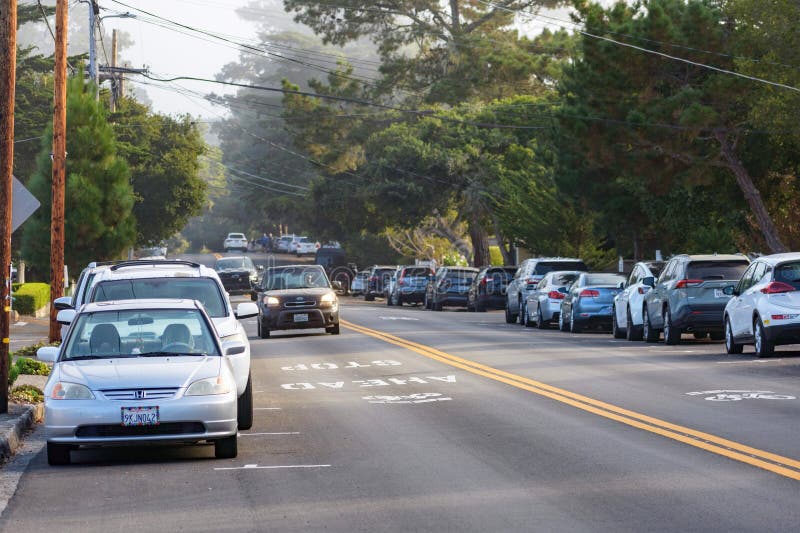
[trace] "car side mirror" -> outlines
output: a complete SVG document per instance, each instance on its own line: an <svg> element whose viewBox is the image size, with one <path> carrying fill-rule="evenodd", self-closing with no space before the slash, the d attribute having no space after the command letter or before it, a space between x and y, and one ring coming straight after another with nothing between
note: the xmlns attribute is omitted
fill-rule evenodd
<svg viewBox="0 0 800 533"><path fill-rule="evenodd" d="M229 356L243 354L246 350L245 344L239 341L225 341L222 346L224 355Z"/></svg>
<svg viewBox="0 0 800 533"><path fill-rule="evenodd" d="M52 346L47 346L37 349L36 356L39 361L48 362L52 363L56 361L60 352L60 348Z"/></svg>
<svg viewBox="0 0 800 533"><path fill-rule="evenodd" d="M59 324L69 326L74 319L76 312L74 309L65 309L58 312L56 319Z"/></svg>
<svg viewBox="0 0 800 533"><path fill-rule="evenodd" d="M620 289L625 289L625 287L626 283L624 281L619 283L617 288Z"/></svg>
<svg viewBox="0 0 800 533"><path fill-rule="evenodd" d="M642 284L651 288L655 287L655 278L652 276L647 276L642 279Z"/></svg>
<svg viewBox="0 0 800 533"><path fill-rule="evenodd" d="M258 309L257 305L251 302L245 302L239 304L236 309L235 316L237 319L241 319L250 318L258 315Z"/></svg>
<svg viewBox="0 0 800 533"><path fill-rule="evenodd" d="M734 285L729 285L723 288L723 294L730 296L738 296L739 294Z"/></svg>
<svg viewBox="0 0 800 533"><path fill-rule="evenodd" d="M72 296L65 296L57 298L53 301L54 308L59 311L69 309L73 309L72 302Z"/></svg>

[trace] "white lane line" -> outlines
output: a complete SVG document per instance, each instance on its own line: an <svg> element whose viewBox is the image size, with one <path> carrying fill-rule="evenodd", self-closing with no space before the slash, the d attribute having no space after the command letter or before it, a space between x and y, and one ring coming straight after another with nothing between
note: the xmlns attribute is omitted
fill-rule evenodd
<svg viewBox="0 0 800 533"><path fill-rule="evenodd" d="M261 433L239 433L239 436L255 436L276 435L298 435L301 433L297 432L265 432Z"/></svg>
<svg viewBox="0 0 800 533"><path fill-rule="evenodd" d="M332 467L330 464L308 465L291 465L269 466L260 466L256 464L247 464L241 467L217 467L213 469L216 471L235 470L256 469L299 469L322 468Z"/></svg>
<svg viewBox="0 0 800 533"><path fill-rule="evenodd" d="M280 410L283 408L273 407L255 407L254 410Z"/></svg>
<svg viewBox="0 0 800 533"><path fill-rule="evenodd" d="M783 359L773 359L767 360L758 359L754 360L734 361L721 361L716 364L739 364L760 363L768 363L781 361Z"/></svg>

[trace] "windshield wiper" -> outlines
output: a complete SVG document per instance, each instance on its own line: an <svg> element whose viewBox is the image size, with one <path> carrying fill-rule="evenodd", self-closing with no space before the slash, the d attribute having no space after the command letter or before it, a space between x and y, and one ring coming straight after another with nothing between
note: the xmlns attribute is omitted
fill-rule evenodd
<svg viewBox="0 0 800 533"><path fill-rule="evenodd" d="M154 357L177 356L207 356L210 354L202 353L176 352L159 351L152 351L139 354L134 354L135 357Z"/></svg>
<svg viewBox="0 0 800 533"><path fill-rule="evenodd" d="M96 359L115 358L119 358L132 357L128 354L124 354L104 355L95 354L93 355L85 355L68 357L63 360L66 361L87 360Z"/></svg>

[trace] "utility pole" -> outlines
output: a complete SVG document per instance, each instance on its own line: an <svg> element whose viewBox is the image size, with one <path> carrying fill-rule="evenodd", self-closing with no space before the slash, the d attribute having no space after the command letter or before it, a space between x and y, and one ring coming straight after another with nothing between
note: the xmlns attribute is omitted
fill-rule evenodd
<svg viewBox="0 0 800 533"><path fill-rule="evenodd" d="M16 0L6 0L0 10L0 235L0 413L8 413L8 372L10 323L11 317L11 285L12 181L14 138L14 122L17 7Z"/></svg>
<svg viewBox="0 0 800 533"><path fill-rule="evenodd" d="M66 72L67 58L68 0L57 0L56 13L56 29L54 87L53 149L52 156L51 251L50 263L51 273L51 295L49 340L53 342L60 339L60 327L56 319L57 311L52 302L63 295L64 277L64 247L65 235L64 222L65 212L64 205L65 199L66 159L66 109L67 77Z"/></svg>
<svg viewBox="0 0 800 533"><path fill-rule="evenodd" d="M122 75L112 77L112 84L110 96L110 110L112 113L116 111L116 104L119 98L121 98L121 93L119 93L119 87ZM113 28L112 34L111 67L116 69L117 63L117 30Z"/></svg>
<svg viewBox="0 0 800 533"><path fill-rule="evenodd" d="M95 33L95 26L97 18L99 14L99 6L95 0L91 0L88 2L89 10L89 76L91 80L95 85L95 98L99 100L99 81Z"/></svg>

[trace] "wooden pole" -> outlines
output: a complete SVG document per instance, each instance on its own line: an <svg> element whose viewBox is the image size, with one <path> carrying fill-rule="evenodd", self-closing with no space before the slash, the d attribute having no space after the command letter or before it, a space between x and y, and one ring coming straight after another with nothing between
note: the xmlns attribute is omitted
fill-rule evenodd
<svg viewBox="0 0 800 533"><path fill-rule="evenodd" d="M0 413L8 413L8 364L11 311L11 281L12 185L14 134L14 119L17 9L16 0L7 0L0 9Z"/></svg>
<svg viewBox="0 0 800 533"><path fill-rule="evenodd" d="M119 93L119 79L121 79L121 74L112 71L112 86L110 96L110 110L112 113L116 111L116 103L121 96ZM112 30L111 63L112 69L117 66L117 29Z"/></svg>
<svg viewBox="0 0 800 533"><path fill-rule="evenodd" d="M54 82L54 104L52 170L51 252L51 297L49 339L52 342L60 340L60 326L56 320L57 311L52 302L63 295L64 277L64 235L66 160L66 138L67 54L68 0L57 0L56 11L56 36Z"/></svg>

